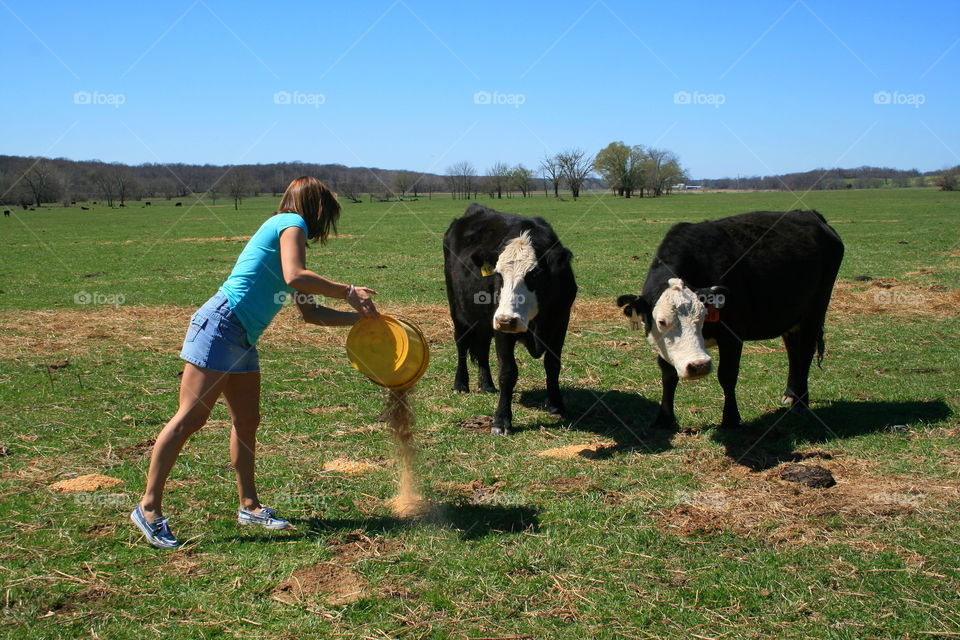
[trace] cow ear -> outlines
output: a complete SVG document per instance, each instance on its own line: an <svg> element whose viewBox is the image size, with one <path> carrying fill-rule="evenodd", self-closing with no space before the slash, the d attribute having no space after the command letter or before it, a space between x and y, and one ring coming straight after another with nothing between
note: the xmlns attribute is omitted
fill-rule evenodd
<svg viewBox="0 0 960 640"><path fill-rule="evenodd" d="M698 297L703 304L712 306L717 309L722 309L729 299L730 291L727 287L721 286L704 287L697 290Z"/></svg>
<svg viewBox="0 0 960 640"><path fill-rule="evenodd" d="M559 249L556 253L555 263L557 268L564 268L570 265L572 261L573 255L572 251L564 247Z"/></svg>
<svg viewBox="0 0 960 640"><path fill-rule="evenodd" d="M481 275L485 277L493 275L494 271L496 258L491 253L478 249L473 252L471 256L471 260L481 273Z"/></svg>
<svg viewBox="0 0 960 640"><path fill-rule="evenodd" d="M635 311L639 314L643 314L650 311L649 306L644 298L631 294L626 294L618 297L616 302L618 307L623 308L624 314L628 316L633 316Z"/></svg>

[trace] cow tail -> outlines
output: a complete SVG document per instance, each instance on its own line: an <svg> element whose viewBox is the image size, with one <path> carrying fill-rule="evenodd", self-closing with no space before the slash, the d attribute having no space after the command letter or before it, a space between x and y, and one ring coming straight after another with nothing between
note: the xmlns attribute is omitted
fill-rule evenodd
<svg viewBox="0 0 960 640"><path fill-rule="evenodd" d="M817 359L817 364L818 368L822 369L822 362L824 355L825 349L824 332L822 324L817 334L817 345L816 349Z"/></svg>

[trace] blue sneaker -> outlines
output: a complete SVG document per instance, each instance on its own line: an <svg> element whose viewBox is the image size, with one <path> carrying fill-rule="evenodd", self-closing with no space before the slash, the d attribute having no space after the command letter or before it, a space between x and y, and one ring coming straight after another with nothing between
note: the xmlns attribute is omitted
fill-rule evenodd
<svg viewBox="0 0 960 640"><path fill-rule="evenodd" d="M261 507L258 514L242 508L238 510L238 515L237 519L240 525L258 525L268 529L279 530L293 528L289 521L281 519L275 517L275 512L272 508Z"/></svg>
<svg viewBox="0 0 960 640"><path fill-rule="evenodd" d="M173 535L170 530L167 518L159 518L152 523L148 523L139 504L138 504L132 512L130 517L134 524L136 524L143 533L150 544L158 548L169 549L179 547L181 544Z"/></svg>

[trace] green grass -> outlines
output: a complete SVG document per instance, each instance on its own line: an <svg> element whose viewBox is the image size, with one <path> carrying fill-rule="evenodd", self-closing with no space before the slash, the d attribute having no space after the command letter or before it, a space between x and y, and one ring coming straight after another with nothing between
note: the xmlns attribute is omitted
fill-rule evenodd
<svg viewBox="0 0 960 640"><path fill-rule="evenodd" d="M151 439L176 408L178 346L189 312L212 293L232 266L243 242L183 240L249 236L276 204L273 198L247 199L242 206L162 202L119 210L50 207L1 220L0 339L13 347L0 356L0 445L0 584L6 637L214 637L449 638L724 637L927 638L960 630L960 562L957 551L960 378L957 318L896 309L827 317L828 357L810 379L818 422L783 415L776 403L786 375L785 355L775 340L751 346L742 365L739 394L745 427L735 434L718 433L721 394L715 378L680 387L677 398L681 432L647 430L659 397L659 375L649 346L623 323L611 301L619 294L639 290L653 251L670 225L759 209L816 208L834 224L848 248L840 276L850 287L854 277L894 278L931 301L958 288L957 195L923 189L806 193L686 194L656 199L583 198L575 203L539 198L480 201L506 211L546 217L574 253L581 302L610 302L610 316L575 326L568 337L561 380L572 418L561 422L541 412L543 367L523 355L515 405L517 433L500 439L462 428L457 421L493 411L494 396L450 392L455 356L451 335L432 345L432 366L416 390L419 473L424 492L440 506L425 522L396 521L382 502L394 494L393 447L387 428L376 421L384 396L349 366L340 342L309 339L274 325L261 352L264 375L258 478L264 500L298 521L297 531L274 534L239 529L231 517L236 498L227 451L226 410L218 405L211 425L190 440L172 474L166 507L178 535L192 540L186 549L167 554L144 546L126 516L142 488L148 458L121 449ZM308 252L308 266L331 278L377 288L385 311L417 303L443 304L441 236L467 203L440 198L412 202L345 204L339 238ZM799 492L829 508L789 513L778 503L739 511L750 526L721 518L714 527L679 529L670 514L708 503L711 495L750 498L777 484L767 469L816 450L833 456L810 461L835 469L837 488ZM271 600L271 591L295 570L329 560L349 566L369 584L365 598L333 607L314 597L298 607ZM76 304L81 294L121 297L144 317L183 306L183 325L167 336L134 325L139 342L92 332L87 340L57 342L57 334L117 312L111 304ZM56 494L48 486L56 480L93 472L122 479L122 485L88 494ZM600 440L623 445L597 460L541 458L543 449ZM354 531L390 548L349 562L337 558L335 544ZM380 462L382 469L358 477L321 472L323 462L338 457ZM472 482L497 489L476 499L451 487ZM864 504L830 502L863 489ZM48 372L44 365L63 359L71 365ZM888 509L890 492L908 508ZM442 327L444 318L415 318ZM810 535L790 537L790 526Z"/></svg>

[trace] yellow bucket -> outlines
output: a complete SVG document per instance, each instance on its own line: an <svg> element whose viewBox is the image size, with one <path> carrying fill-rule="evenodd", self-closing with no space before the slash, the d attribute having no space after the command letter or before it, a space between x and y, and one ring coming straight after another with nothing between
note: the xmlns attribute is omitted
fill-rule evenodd
<svg viewBox="0 0 960 640"><path fill-rule="evenodd" d="M425 373L429 360L429 349L427 341L419 328L409 321L380 313L379 318L362 318L355 323L347 338L347 355L353 366L377 384L392 389L402 389L412 385Z"/></svg>

